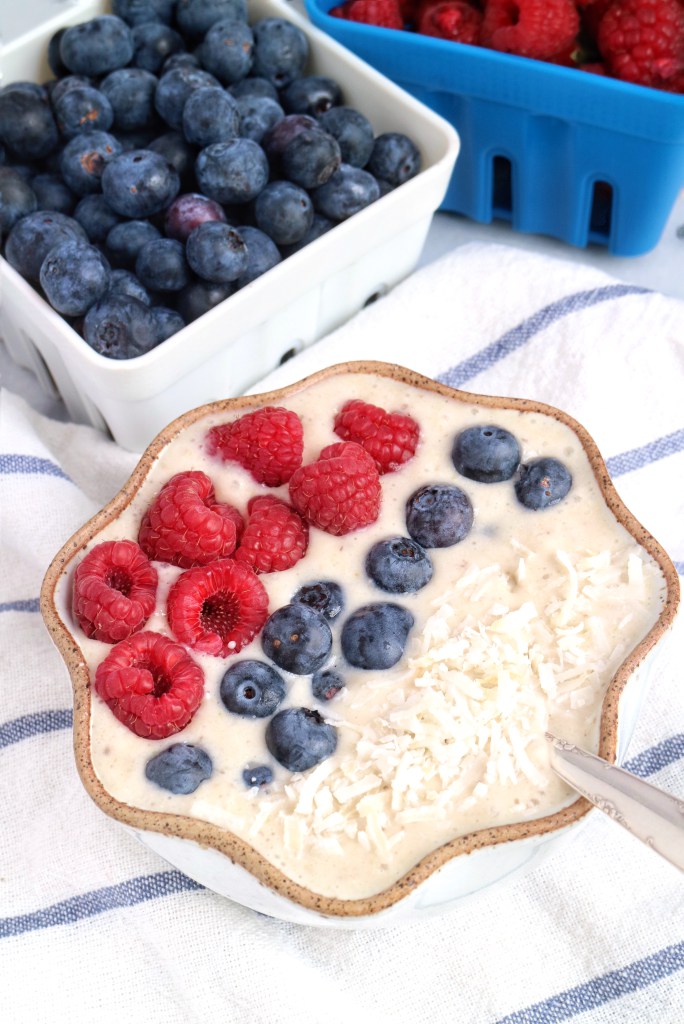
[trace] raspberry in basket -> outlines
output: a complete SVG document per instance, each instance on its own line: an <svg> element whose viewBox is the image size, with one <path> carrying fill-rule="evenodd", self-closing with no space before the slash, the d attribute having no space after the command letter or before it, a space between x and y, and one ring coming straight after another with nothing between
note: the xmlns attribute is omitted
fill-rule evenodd
<svg viewBox="0 0 684 1024"><path fill-rule="evenodd" d="M187 726L198 708L204 694L204 676L202 670L192 659L186 649L166 636L150 631L142 631L118 643L98 667L95 676L95 690L110 708L118 720L139 736L151 739L165 738L179 732Z"/></svg>
<svg viewBox="0 0 684 1024"><path fill-rule="evenodd" d="M579 16L574 0L488 0L484 14L481 38L482 45L501 51L542 60L550 58L562 51L572 44L579 30Z"/></svg>
<svg viewBox="0 0 684 1024"><path fill-rule="evenodd" d="M325 447L316 462L300 467L290 479L290 496L292 503L301 516L313 525L333 535L342 535L372 523L378 518L381 501L381 490L379 474L373 459L360 445L352 442L343 442Z"/></svg>
<svg viewBox="0 0 684 1024"><path fill-rule="evenodd" d="M268 406L245 415L234 421L214 427L208 432L206 444L209 454L218 455L226 461L235 461L248 470L257 482L275 487L287 482L297 468L301 465L303 448L303 429L299 417L293 412L284 408Z"/></svg>
<svg viewBox="0 0 684 1024"><path fill-rule="evenodd" d="M404 28L403 21L397 0L346 0L348 1L331 9L330 14L344 19L377 26L398 29Z"/></svg>
<svg viewBox="0 0 684 1024"><path fill-rule="evenodd" d="M597 32L598 47L611 74L622 80L653 87L667 89L669 84L684 73L684 9L678 0L616 0L606 11L599 24Z"/></svg>
<svg viewBox="0 0 684 1024"><path fill-rule="evenodd" d="M139 546L131 540L102 542L92 549L77 567L74 576L73 612L80 626L88 637L108 643L117 643L141 629L156 607L157 572Z"/></svg>
<svg viewBox="0 0 684 1024"><path fill-rule="evenodd" d="M235 554L235 560L249 566L256 572L268 573L288 569L298 562L305 554L308 544L308 525L294 509L285 502L271 495L261 495L251 499L248 504L248 521L238 549Z"/></svg>
<svg viewBox="0 0 684 1024"><path fill-rule="evenodd" d="M143 516L138 539L141 547L150 558L185 568L206 564L233 554L244 525L241 515L234 507L217 501L211 479L200 470L178 473L167 482Z"/></svg>
<svg viewBox="0 0 684 1024"><path fill-rule="evenodd" d="M372 457L380 473L392 472L413 457L418 443L419 435L419 426L411 416L395 413L389 413L380 407L358 400L351 400L345 404L337 414L334 421L334 432L345 441L357 442Z"/></svg>
<svg viewBox="0 0 684 1024"><path fill-rule="evenodd" d="M421 34L472 45L479 45L483 13L466 0L429 0L419 8L418 30Z"/></svg>

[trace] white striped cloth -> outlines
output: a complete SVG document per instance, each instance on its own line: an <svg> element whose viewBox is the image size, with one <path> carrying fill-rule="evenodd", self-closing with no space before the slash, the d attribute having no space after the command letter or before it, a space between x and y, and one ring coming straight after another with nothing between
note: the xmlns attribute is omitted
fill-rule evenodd
<svg viewBox="0 0 684 1024"><path fill-rule="evenodd" d="M157 858L91 803L76 776L71 749L70 681L38 614L38 593L45 567L64 540L121 486L136 460L88 428L50 422L6 390L0 393L0 1019L11 1024L139 1022L146 1024L366 1024L558 1024L682 1024L684 1020L684 897L680 874L597 811L577 837L532 872L496 887L443 917L373 933L309 929L265 918L206 891ZM550 260L505 247L474 244L459 248L421 270L333 334L280 368L254 390L270 389L340 360L369 357L397 362L471 391L536 398L564 408L586 426L599 444L625 502L684 569L684 304L569 262ZM673 792L684 794L683 625L680 615L672 641L657 670L627 756L628 768Z"/></svg>

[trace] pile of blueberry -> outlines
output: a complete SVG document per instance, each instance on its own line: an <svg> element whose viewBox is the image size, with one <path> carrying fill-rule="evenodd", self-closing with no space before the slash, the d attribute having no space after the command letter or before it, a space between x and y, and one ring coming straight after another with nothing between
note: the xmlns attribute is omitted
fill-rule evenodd
<svg viewBox="0 0 684 1024"><path fill-rule="evenodd" d="M328 76L307 74L310 47L306 35L289 20L273 17L247 22L247 0L112 0L113 13L58 31L49 43L48 61L55 77L43 85L17 81L0 89L0 236L5 257L99 354L118 359L142 355L287 257L418 173L422 157L410 137L396 131L377 135L362 112L345 105L340 85Z"/></svg>

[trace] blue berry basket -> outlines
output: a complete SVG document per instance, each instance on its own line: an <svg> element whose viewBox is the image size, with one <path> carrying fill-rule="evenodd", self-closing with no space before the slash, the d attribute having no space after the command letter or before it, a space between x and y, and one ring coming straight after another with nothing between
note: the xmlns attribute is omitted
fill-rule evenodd
<svg viewBox="0 0 684 1024"><path fill-rule="evenodd" d="M304 0L312 22L453 124L462 140L460 153L441 210L456 212L486 224L498 217L509 221L516 231L549 235L577 247L598 243L617 256L635 256L650 251L658 242L684 180L684 97L563 67L412 33L346 21L327 14L337 0Z"/></svg>

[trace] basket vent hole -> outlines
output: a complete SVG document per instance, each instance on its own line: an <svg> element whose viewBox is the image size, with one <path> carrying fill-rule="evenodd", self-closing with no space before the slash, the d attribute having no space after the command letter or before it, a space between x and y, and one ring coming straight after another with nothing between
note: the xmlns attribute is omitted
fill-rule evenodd
<svg viewBox="0 0 684 1024"><path fill-rule="evenodd" d="M501 215L510 214L512 209L512 173L511 162L508 158L501 156L495 156L493 162L493 173L492 202L494 213Z"/></svg>
<svg viewBox="0 0 684 1024"><path fill-rule="evenodd" d="M611 185L604 181L595 181L593 189L589 229L591 235L606 238L610 235L611 226L613 201L613 190Z"/></svg>
<svg viewBox="0 0 684 1024"><path fill-rule="evenodd" d="M296 355L299 347L295 345L286 350L282 355L279 360L279 366L285 363L291 359Z"/></svg>

